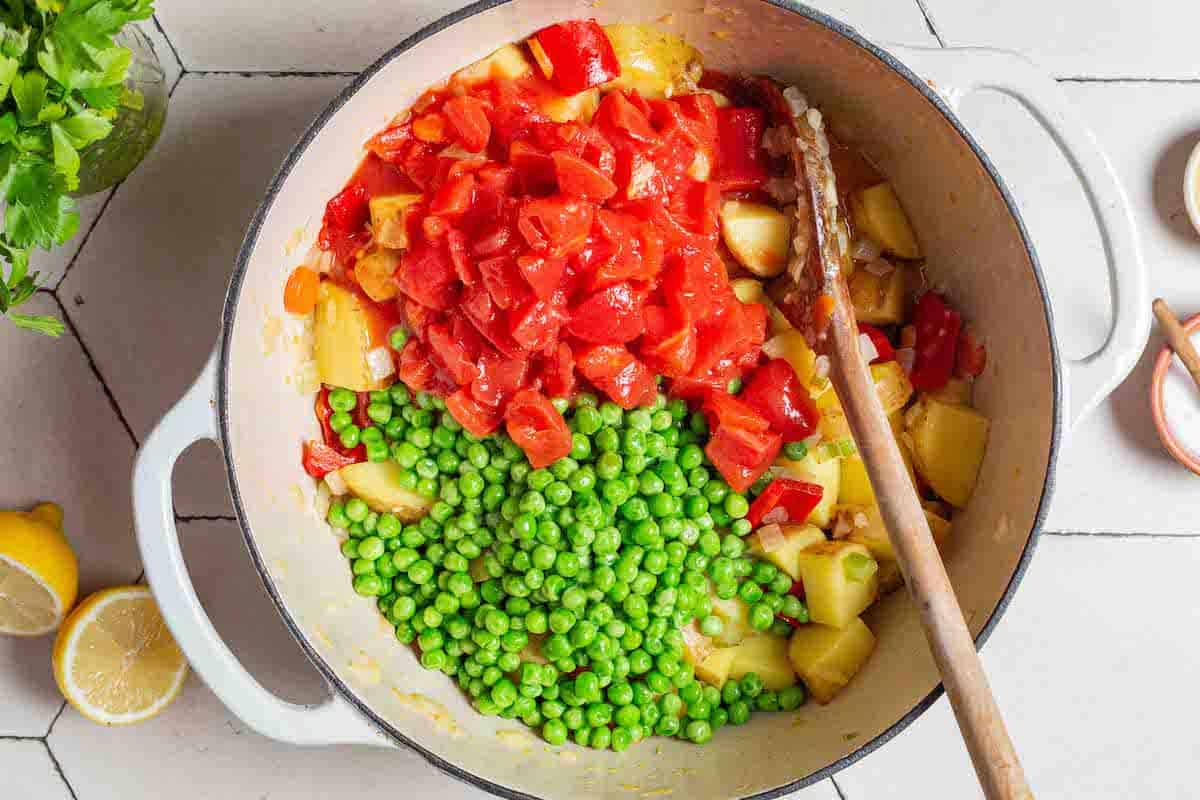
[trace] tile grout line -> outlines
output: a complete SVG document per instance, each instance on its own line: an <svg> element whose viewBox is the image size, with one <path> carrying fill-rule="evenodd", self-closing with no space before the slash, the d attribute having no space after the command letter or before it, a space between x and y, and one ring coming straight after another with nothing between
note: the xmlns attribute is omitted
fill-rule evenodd
<svg viewBox="0 0 1200 800"><path fill-rule="evenodd" d="M12 741L13 742L20 742L43 741L45 737L39 736L7 735L0 735L0 742Z"/></svg>
<svg viewBox="0 0 1200 800"><path fill-rule="evenodd" d="M829 780L833 785L838 796L840 800L848 800L844 792L838 783L835 777L831 776Z"/></svg>
<svg viewBox="0 0 1200 800"><path fill-rule="evenodd" d="M1137 76L1075 76L1067 75L1065 76L1053 76L1056 81L1062 83L1084 83L1144 84L1191 85L1200 84L1200 77L1180 78L1171 77Z"/></svg>
<svg viewBox="0 0 1200 800"><path fill-rule="evenodd" d="M925 21L928 31L934 36L940 47L945 48L946 45L942 37L934 24L932 16L926 6L925 0L915 0L916 3Z"/></svg>
<svg viewBox="0 0 1200 800"><path fill-rule="evenodd" d="M1200 533L1167 534L1107 531L1043 531L1042 535L1064 538L1090 538L1121 539L1184 540L1200 538Z"/></svg>
<svg viewBox="0 0 1200 800"><path fill-rule="evenodd" d="M199 76L227 76L251 78L266 77L275 78L298 77L356 77L361 73L357 71L329 70L245 70L198 69L194 70L187 70L187 74Z"/></svg>
<svg viewBox="0 0 1200 800"><path fill-rule="evenodd" d="M44 740L48 740L57 722L61 717L65 711L67 704L65 699L60 706L60 708L49 725L45 734L41 738Z"/></svg>
<svg viewBox="0 0 1200 800"><path fill-rule="evenodd" d="M63 770L48 741L42 740L44 746L58 775L63 782L69 793L72 800L79 800L71 784L67 778Z"/></svg>
<svg viewBox="0 0 1200 800"><path fill-rule="evenodd" d="M64 322L79 345L91 370L100 384L111 406L133 443L136 449L140 449L140 442L125 416L103 376L92 354L82 339L80 332L71 318L66 307L57 293L52 292L51 295L59 307Z"/></svg>
<svg viewBox="0 0 1200 800"><path fill-rule="evenodd" d="M179 52L169 35L168 35L157 14L153 14L152 19L155 26L166 42L174 58L182 73L187 72L187 67L183 62Z"/></svg>
<svg viewBox="0 0 1200 800"><path fill-rule="evenodd" d="M236 517L230 514L194 515L176 514L175 517L177 523L186 523L210 521L236 521Z"/></svg>

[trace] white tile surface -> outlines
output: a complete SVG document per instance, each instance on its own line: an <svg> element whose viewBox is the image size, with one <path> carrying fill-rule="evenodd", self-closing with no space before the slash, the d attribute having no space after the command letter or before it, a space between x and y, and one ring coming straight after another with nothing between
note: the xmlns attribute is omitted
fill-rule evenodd
<svg viewBox="0 0 1200 800"><path fill-rule="evenodd" d="M188 75L176 90L163 134L153 153L117 193L60 293L137 436L143 437L191 384L215 343L226 285L247 224L277 166L310 121L344 84L345 78L303 78ZM202 442L182 458L176 477L176 510L185 515L231 514L224 473L215 446Z"/></svg>
<svg viewBox="0 0 1200 800"><path fill-rule="evenodd" d="M466 4L460 2L440 3L429 0L401 0L383 5L375 0L343 0L335 12L318 0L273 1L265 5L226 0L198 3L191 0L159 0L158 16L189 70L316 71L320 70L359 71L422 26ZM872 0L820 0L810 4L848 22L874 38L913 44L933 42L917 5L906 0L879 3ZM219 34L213 31L213 18L219 18L222 26Z"/></svg>
<svg viewBox="0 0 1200 800"><path fill-rule="evenodd" d="M1200 62L1196 57L1195 31L1200 23L1200 5L1174 0L1146 0L1136 3L1107 0L1096 2L1045 2L1041 0L924 0L936 28L947 44L997 47L1022 51L1057 75L1068 77L1129 77L1200 78Z"/></svg>
<svg viewBox="0 0 1200 800"><path fill-rule="evenodd" d="M69 790L57 772L44 743L40 741L0 741L0 775L4 776L4 796L24 800L72 800Z"/></svg>
<svg viewBox="0 0 1200 800"><path fill-rule="evenodd" d="M57 501L65 511L65 531L80 559L82 594L99 587L133 580L141 570L133 535L128 479L135 449L90 368L78 343L69 333L57 340L21 332L5 323L0 326L0 407L6 410L6 422L0 444L0 508L24 510L41 501ZM32 640L0 636L0 735L42 736L62 703L50 670L51 637ZM59 314L57 306L46 293L36 294L21 310L33 314Z"/></svg>
<svg viewBox="0 0 1200 800"><path fill-rule="evenodd" d="M1195 759L1194 719L1200 706L1192 685L1200 665L1200 641L1188 634L1200 621L1192 587L1200 561L1200 539L1066 537L1047 536L1039 544L1035 559L1011 606L984 649L984 662L1037 797L1098 800L1126 800L1130 798L1187 798L1195 795L1190 765ZM981 795L946 701L942 700L901 736L837 777L849 800L925 797L965 800Z"/></svg>

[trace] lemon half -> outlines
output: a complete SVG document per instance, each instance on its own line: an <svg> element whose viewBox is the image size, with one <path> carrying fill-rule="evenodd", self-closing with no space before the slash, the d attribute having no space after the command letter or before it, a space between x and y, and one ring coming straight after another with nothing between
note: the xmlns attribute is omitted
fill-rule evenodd
<svg viewBox="0 0 1200 800"><path fill-rule="evenodd" d="M61 531L62 511L57 505L47 503L38 506L30 512L0 511L0 633L21 636L38 636L54 631L72 608L78 592L78 566L75 554Z"/></svg>

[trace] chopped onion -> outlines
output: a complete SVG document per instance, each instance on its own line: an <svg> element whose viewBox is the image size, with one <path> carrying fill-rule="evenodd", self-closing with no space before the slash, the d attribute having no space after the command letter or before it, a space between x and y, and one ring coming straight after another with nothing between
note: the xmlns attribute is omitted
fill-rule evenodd
<svg viewBox="0 0 1200 800"><path fill-rule="evenodd" d="M885 276L894 271L895 267L890 263L884 259L878 257L869 261L864 267L864 269L874 275L881 277Z"/></svg>
<svg viewBox="0 0 1200 800"><path fill-rule="evenodd" d="M319 263L324 251L317 244L313 244L308 250L301 265L315 271L319 271Z"/></svg>
<svg viewBox="0 0 1200 800"><path fill-rule="evenodd" d="M877 348L869 335L865 333L860 333L858 339L860 352L865 363L869 364L878 358L879 354Z"/></svg>
<svg viewBox="0 0 1200 800"><path fill-rule="evenodd" d="M869 519L865 513L860 511L855 513L853 520L855 528L866 528L869 524Z"/></svg>
<svg viewBox="0 0 1200 800"><path fill-rule="evenodd" d="M911 373L915 362L915 350L912 348L898 348L895 353L896 360L906 373Z"/></svg>
<svg viewBox="0 0 1200 800"><path fill-rule="evenodd" d="M715 648L711 639L700 632L697 621L693 621L680 629L685 649L690 657L689 662L698 664L705 660Z"/></svg>
<svg viewBox="0 0 1200 800"><path fill-rule="evenodd" d="M855 238L852 244L852 256L857 261L868 262L868 266L882 255L882 251L880 245L870 238L865 236L861 236Z"/></svg>
<svg viewBox="0 0 1200 800"><path fill-rule="evenodd" d="M349 490L347 484L338 471L331 471L325 475L324 482L331 493L336 496L341 496L347 494Z"/></svg>
<svg viewBox="0 0 1200 800"><path fill-rule="evenodd" d="M783 90L782 94L789 107L789 109L793 116L798 117L808 109L808 104L806 99L802 92L797 88L793 86L788 86Z"/></svg>
<svg viewBox="0 0 1200 800"><path fill-rule="evenodd" d="M320 388L320 374L315 360L310 358L305 360L298 365L294 377L294 384L298 392L303 395L315 394Z"/></svg>
<svg viewBox="0 0 1200 800"><path fill-rule="evenodd" d="M631 172L627 190L627 196L631 198L635 198L640 196L646 188L651 179L654 177L656 170L653 162L646 160L638 163Z"/></svg>
<svg viewBox="0 0 1200 800"><path fill-rule="evenodd" d="M331 251L322 251L322 254L318 264L318 272L322 274L327 274L331 272L335 263L335 254Z"/></svg>
<svg viewBox="0 0 1200 800"><path fill-rule="evenodd" d="M816 131L822 130L823 124L823 119L820 111L814 108L809 108L805 113L806 120L811 127Z"/></svg>
<svg viewBox="0 0 1200 800"><path fill-rule="evenodd" d="M386 347L377 347L367 353L366 359L372 379L376 380L380 380L394 374L394 365L390 349Z"/></svg>
<svg viewBox="0 0 1200 800"><path fill-rule="evenodd" d="M758 542L763 552L768 553L775 551L784 545L785 539L781 527L773 522L762 526L757 529L756 534L758 538ZM785 521L787 513L785 509L777 508L771 511L767 516L771 516L778 511L782 511Z"/></svg>
<svg viewBox="0 0 1200 800"><path fill-rule="evenodd" d="M829 357L823 354L817 356L814 361L814 376L820 379L828 378L830 372L831 364Z"/></svg>
<svg viewBox="0 0 1200 800"><path fill-rule="evenodd" d="M790 203L796 200L798 192L794 180L789 177L785 177L771 176L766 183L765 188L767 192L777 203L784 204Z"/></svg>
<svg viewBox="0 0 1200 800"><path fill-rule="evenodd" d="M803 441L811 452L816 447L820 444L823 438L821 433L817 432L804 439Z"/></svg>
<svg viewBox="0 0 1200 800"><path fill-rule="evenodd" d="M854 529L853 524L846 513L841 513L838 516L831 534L836 539L841 539L847 537Z"/></svg>

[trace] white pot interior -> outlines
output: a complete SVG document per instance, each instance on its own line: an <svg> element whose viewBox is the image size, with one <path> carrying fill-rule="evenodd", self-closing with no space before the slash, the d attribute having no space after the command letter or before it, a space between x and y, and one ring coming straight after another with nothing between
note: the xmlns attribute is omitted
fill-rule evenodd
<svg viewBox="0 0 1200 800"><path fill-rule="evenodd" d="M430 84L505 43L559 19L596 16L602 21L656 22L685 36L704 52L708 66L727 71L769 74L802 87L830 116L836 132L864 150L895 184L928 252L928 273L979 330L989 350L989 365L976 390L976 405L993 420L991 441L973 502L955 521L946 563L973 633L983 630L1007 591L1032 535L1047 484L1055 427L1054 358L1045 305L1025 243L1001 193L970 145L928 99L889 66L853 41L801 15L755 0L727 0L717 9L666 0L608 0L604 3L518 0L467 18L420 41L377 71L316 133L283 180L251 245L227 336L228 446L240 508L254 549L296 630L356 698L396 732L467 773L509 790L539 797L584 798L621 794L707 798L743 797L791 784L835 764L885 732L926 699L939 682L914 610L902 591L871 610L867 621L878 636L878 650L851 687L827 707L809 703L793 714L757 715L749 725L723 729L704 747L655 737L623 754L547 746L518 723L481 717L446 676L423 670L370 601L356 596L338 541L315 510L315 485L300 469L300 441L319 435L310 396L297 390L296 368L306 356L282 307L282 285L316 236L325 200L337 191L358 164L362 142Z"/></svg>

